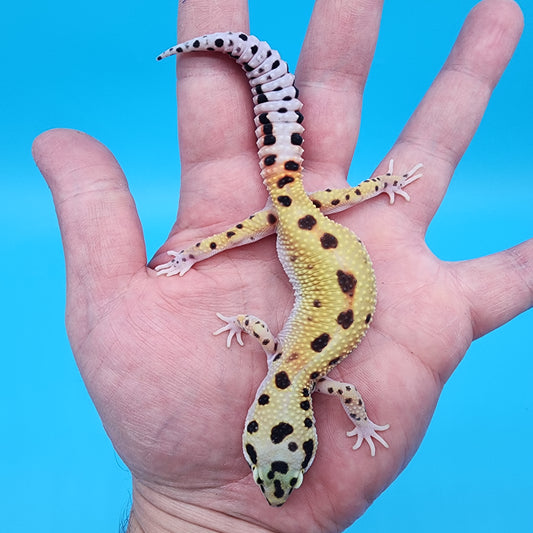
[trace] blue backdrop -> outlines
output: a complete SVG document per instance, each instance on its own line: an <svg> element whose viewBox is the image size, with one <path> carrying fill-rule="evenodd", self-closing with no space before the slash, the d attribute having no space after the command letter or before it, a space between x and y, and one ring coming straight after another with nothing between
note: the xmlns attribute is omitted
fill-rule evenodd
<svg viewBox="0 0 533 533"><path fill-rule="evenodd" d="M157 64L154 56L175 41L176 1L163 0L155 4L140 1L44 2L29 0L3 6L0 24L0 214L2 233L2 273L0 405L2 436L0 443L0 530L8 532L116 532L129 511L130 477L107 438L74 363L64 329L64 268L60 237L49 191L31 160L31 140L44 129L61 126L85 130L111 148L127 174L144 226L149 256L165 238L175 215L179 188L179 168L175 120L174 61ZM533 497L533 402L531 392L533 351L529 335L533 317L531 310L483 339L476 341L446 387L424 442L408 467L350 532L489 532L533 529L530 504ZM532 236L533 56L532 3L522 1L527 23L520 45L492 99L476 137L459 166L447 196L428 233L428 244L444 260L466 259L498 251ZM392 143L441 66L469 9L476 3L470 0L386 2L378 48L366 92L362 129L350 177L352 184L368 176ZM279 50L294 70L313 2L251 1L251 30ZM505 401L493 404L495 394Z"/></svg>

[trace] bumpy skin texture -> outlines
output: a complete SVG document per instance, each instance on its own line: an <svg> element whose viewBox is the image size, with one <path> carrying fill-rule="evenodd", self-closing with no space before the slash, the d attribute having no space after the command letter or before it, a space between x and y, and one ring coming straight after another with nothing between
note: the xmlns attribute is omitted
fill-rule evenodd
<svg viewBox="0 0 533 533"><path fill-rule="evenodd" d="M250 315L218 316L228 324L215 333L229 332L228 347L234 335L243 331L258 339L268 357L269 371L258 390L246 419L243 437L243 450L256 482L271 505L282 506L294 488L299 487L316 454L317 440L311 395L314 390L338 396L355 427L348 435L358 437L355 448L364 440L368 442L373 456L375 452L372 438L388 446L376 432L389 427L376 425L368 419L363 401L353 385L334 382L324 376L338 364L359 344L371 322L376 302L376 284L370 259L362 242L352 231L328 218L322 211L335 212L386 191L393 202L395 192L409 198L401 189L419 177L413 174L421 165L415 167L402 177L392 175L392 161L387 175L372 178L352 189L320 192L310 197L304 189L302 178L302 105L286 63L264 42L244 33L225 32L206 35L172 47L157 58L193 51L215 51L229 53L244 69L252 89L258 150L262 177L269 195L269 203L265 209L219 234L208 238L180 252L169 252L175 259L156 268L160 274L183 274L196 262L221 251L253 241L275 231L277 235L277 253L295 291L295 305L279 336L275 338L262 320Z"/></svg>

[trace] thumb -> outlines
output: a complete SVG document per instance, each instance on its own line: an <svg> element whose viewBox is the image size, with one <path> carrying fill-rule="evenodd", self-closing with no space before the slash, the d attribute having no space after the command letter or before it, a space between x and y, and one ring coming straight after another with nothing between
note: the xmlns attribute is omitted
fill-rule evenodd
<svg viewBox="0 0 533 533"><path fill-rule="evenodd" d="M60 129L44 132L34 141L33 155L37 165L51 189L63 241L67 275L67 291L70 302L76 296L84 298L84 304L91 299L99 306L107 301L128 282L133 274L146 267L146 254L140 221L123 172L114 157L101 143L81 132Z"/></svg>

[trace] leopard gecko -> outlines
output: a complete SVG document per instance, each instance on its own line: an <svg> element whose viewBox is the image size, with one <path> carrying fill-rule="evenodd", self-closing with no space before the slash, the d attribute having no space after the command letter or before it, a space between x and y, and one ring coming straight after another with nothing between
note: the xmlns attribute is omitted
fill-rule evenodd
<svg viewBox="0 0 533 533"><path fill-rule="evenodd" d="M183 275L196 263L225 250L252 242L276 232L279 259L294 289L295 299L294 307L281 332L275 337L263 320L250 314L232 316L216 315L226 324L213 334L228 333L226 345L229 349L233 338L241 345L243 332L257 339L266 354L268 371L247 414L243 436L243 452L257 483L270 505L279 506L285 503L292 491L300 486L315 457L317 442L311 395L316 392L337 396L354 427L347 435L358 437L353 447L357 450L365 440L373 456L375 452L374 440L389 446L377 432L387 430L389 425L377 425L369 419L361 396L354 385L333 380L326 375L360 343L372 319L376 300L376 284L370 259L363 243L352 231L325 216L337 212L385 192L393 203L396 194L410 198L403 188L419 178L420 163L403 175L394 175L392 159L387 173L364 181L359 186L307 194L302 183L303 117L293 76L279 54L254 36L236 32L222 32L198 37L170 48L159 56L158 60L171 55L195 51L211 51L227 53L242 66L248 78L253 98L257 142L261 173L269 198L265 208L220 233L205 239L179 252L169 251L170 261L156 267L158 274Z"/></svg>

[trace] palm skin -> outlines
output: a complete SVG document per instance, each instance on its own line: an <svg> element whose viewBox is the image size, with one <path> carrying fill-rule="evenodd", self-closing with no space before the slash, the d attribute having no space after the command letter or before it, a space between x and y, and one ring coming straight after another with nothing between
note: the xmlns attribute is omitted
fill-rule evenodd
<svg viewBox="0 0 533 533"><path fill-rule="evenodd" d="M253 313L267 321L273 331L279 331L293 304L292 291L275 253L273 238L221 254L196 266L182 278L158 278L152 268L166 261L165 250L180 248L231 225L262 206L267 196L260 181L252 129L249 90L240 68L218 54L182 57L178 62L178 97L183 176L178 219L169 237L148 267L141 227L125 178L112 155L100 143L81 133L56 129L40 136L33 147L36 160L52 191L62 232L67 264L67 329L79 368L112 442L133 474L133 508L130 531L202 531L210 529L238 531L322 532L339 531L351 523L404 468L422 440L443 385L473 341L531 306L533 240L494 256L455 264L443 263L424 245L424 233L442 198L455 167L477 127L491 92L518 41L522 25L521 12L511 0L486 0L472 11L445 67L377 172L383 172L392 155L400 172L422 160L425 177L408 187L411 204L399 198L392 207L384 195L333 218L354 230L365 242L374 264L378 286L378 307L370 331L357 351L331 373L333 378L354 383L363 395L373 421L392 426L384 435L391 449L378 448L373 459L366 447L354 452L345 432L351 428L337 400L314 396L319 442L317 457L304 482L281 509L268 508L240 451L244 417L267 368L261 348L245 338L245 348L226 348L224 339L210 335L221 325L215 314ZM380 2L318 0L296 75L304 105L306 186L310 190L343 186L357 137L362 90L373 53L381 9ZM180 40L211 31L248 28L246 2L234 0L218 5L208 2L180 3ZM318 45L327 39L327 50Z"/></svg>

